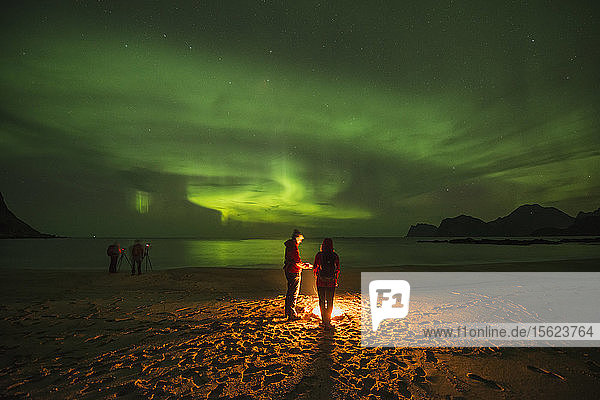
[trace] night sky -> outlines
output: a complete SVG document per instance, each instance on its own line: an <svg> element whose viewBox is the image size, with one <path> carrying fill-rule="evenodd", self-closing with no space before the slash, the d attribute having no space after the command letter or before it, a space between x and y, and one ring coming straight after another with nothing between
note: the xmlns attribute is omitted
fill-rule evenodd
<svg viewBox="0 0 600 400"><path fill-rule="evenodd" d="M39 230L62 235L124 235L226 237L281 237L297 226L308 236L404 235L412 222L440 223L440 219L465 213L487 220L506 214L520 204L533 203L557 207L571 214L600 207L600 13L595 1L434 1L390 2L220 1L209 2L136 1L18 2L3 6L0 75L0 188L11 210Z"/></svg>

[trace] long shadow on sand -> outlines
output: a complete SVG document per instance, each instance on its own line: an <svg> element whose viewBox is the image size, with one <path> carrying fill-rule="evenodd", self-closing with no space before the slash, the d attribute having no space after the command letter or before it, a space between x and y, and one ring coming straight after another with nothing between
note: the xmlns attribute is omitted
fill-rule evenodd
<svg viewBox="0 0 600 400"><path fill-rule="evenodd" d="M332 357L332 353L335 345L334 337L335 333L330 331L322 331L316 334L319 335L319 341L315 355L310 358L309 362L299 383L286 395L285 399L289 400L301 398L331 398L333 383L330 378L330 375L334 361Z"/></svg>

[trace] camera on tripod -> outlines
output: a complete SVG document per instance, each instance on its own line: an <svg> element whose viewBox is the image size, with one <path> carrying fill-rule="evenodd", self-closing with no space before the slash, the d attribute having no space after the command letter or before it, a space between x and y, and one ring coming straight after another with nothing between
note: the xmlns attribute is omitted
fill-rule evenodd
<svg viewBox="0 0 600 400"><path fill-rule="evenodd" d="M120 255L117 266L117 272L119 271L123 260L124 259L126 260L127 264L131 266L132 264L128 257L127 256L126 249L124 248L120 248Z"/></svg>
<svg viewBox="0 0 600 400"><path fill-rule="evenodd" d="M152 267L152 263L149 255L149 251L151 247L151 243L146 242L144 248L144 267L146 272L153 269Z"/></svg>

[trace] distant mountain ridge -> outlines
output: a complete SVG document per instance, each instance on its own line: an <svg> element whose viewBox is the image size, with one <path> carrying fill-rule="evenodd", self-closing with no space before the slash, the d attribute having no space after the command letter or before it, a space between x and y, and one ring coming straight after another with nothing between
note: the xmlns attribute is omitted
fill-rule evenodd
<svg viewBox="0 0 600 400"><path fill-rule="evenodd" d="M430 224L421 224L411 225L406 237L462 237L466 236L493 237L543 236L574 235L600 235L600 208L592 212L581 212L574 218L554 207L544 207L538 204L529 204L520 206L507 215L488 222L468 215L461 215L456 217L443 219L438 227Z"/></svg>
<svg viewBox="0 0 600 400"><path fill-rule="evenodd" d="M56 237L53 235L45 234L36 230L13 214L7 206L1 192L0 194L0 238L49 238Z"/></svg>

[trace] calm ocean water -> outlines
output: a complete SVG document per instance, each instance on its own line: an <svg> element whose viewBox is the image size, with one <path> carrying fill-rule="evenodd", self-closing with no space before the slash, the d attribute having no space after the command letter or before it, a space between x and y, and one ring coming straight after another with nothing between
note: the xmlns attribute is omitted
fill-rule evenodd
<svg viewBox="0 0 600 400"><path fill-rule="evenodd" d="M344 268L365 268L381 266L422 265L456 265L507 262L569 260L600 258L600 245L579 244L512 246L426 243L417 243L415 238L348 238L334 240L334 245ZM255 239L241 240L152 239L149 255L155 270L188 266L205 267L268 268L282 268L284 249L283 238L279 240ZM0 268L88 269L107 269L108 263L106 248L113 241L108 239L14 239L0 241ZM320 244L320 240L305 240L300 248L303 261L312 262ZM119 240L120 246L129 249L133 240Z"/></svg>

